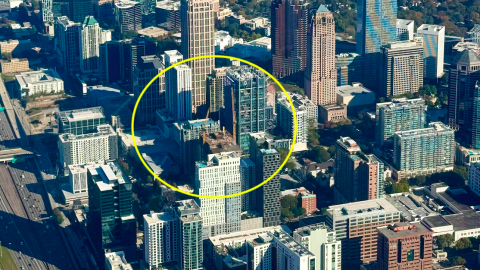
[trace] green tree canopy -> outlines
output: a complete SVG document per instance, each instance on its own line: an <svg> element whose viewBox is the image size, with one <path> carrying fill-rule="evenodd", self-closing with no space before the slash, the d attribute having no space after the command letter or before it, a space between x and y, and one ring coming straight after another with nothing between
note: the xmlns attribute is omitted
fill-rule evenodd
<svg viewBox="0 0 480 270"><path fill-rule="evenodd" d="M468 262L465 259L459 256L457 257L456 257L454 261L454 265L464 265Z"/></svg>
<svg viewBox="0 0 480 270"><path fill-rule="evenodd" d="M296 196L289 195L285 195L287 196L282 197L280 201L281 203L281 207L284 208L289 208L287 209L293 208L297 208L297 202L298 200Z"/></svg>
<svg viewBox="0 0 480 270"><path fill-rule="evenodd" d="M472 248L472 244L469 238L462 238L457 241L456 240L455 247L457 249L465 249Z"/></svg>
<svg viewBox="0 0 480 270"><path fill-rule="evenodd" d="M441 235L437 237L436 238L436 244L442 249L452 246L452 245L455 241L454 236L450 234L443 234L445 235Z"/></svg>
<svg viewBox="0 0 480 270"><path fill-rule="evenodd" d="M324 162L329 160L331 156L330 155L330 154L324 147L320 146L316 146L308 152L307 156L309 159L318 163Z"/></svg>

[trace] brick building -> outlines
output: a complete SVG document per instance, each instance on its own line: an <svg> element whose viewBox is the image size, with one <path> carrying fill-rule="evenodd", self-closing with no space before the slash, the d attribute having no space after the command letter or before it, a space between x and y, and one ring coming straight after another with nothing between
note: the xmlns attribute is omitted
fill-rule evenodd
<svg viewBox="0 0 480 270"><path fill-rule="evenodd" d="M378 238L377 265L377 270L410 269L423 270L432 269L432 258L433 232L428 229L420 223L398 223L384 227L378 228L379 235Z"/></svg>
<svg viewBox="0 0 480 270"><path fill-rule="evenodd" d="M25 72L30 70L29 66L29 62L28 59L24 58L20 59L16 58L14 58L9 61L0 61L1 71L3 73L8 73Z"/></svg>

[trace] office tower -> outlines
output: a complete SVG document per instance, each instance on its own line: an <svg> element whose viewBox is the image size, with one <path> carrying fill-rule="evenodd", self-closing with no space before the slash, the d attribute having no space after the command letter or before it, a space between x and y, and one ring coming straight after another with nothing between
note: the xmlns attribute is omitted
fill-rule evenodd
<svg viewBox="0 0 480 270"><path fill-rule="evenodd" d="M327 209L326 224L336 232L336 239L341 241L342 248L342 269L353 269L360 264L366 264L377 260L377 243L378 237L377 232L377 228L383 226L393 224L400 221L400 211L385 199L378 199L331 206Z"/></svg>
<svg viewBox="0 0 480 270"><path fill-rule="evenodd" d="M384 227L378 228L378 246L377 269L381 270L410 269L427 270L432 269L433 261L432 262L433 248L433 232L419 222L415 223L402 222Z"/></svg>
<svg viewBox="0 0 480 270"><path fill-rule="evenodd" d="M427 128L405 131L396 132L394 136L393 162L395 170L392 173L397 175L396 179L410 178L422 174L433 174L431 173L453 170L455 147L454 131L440 122L431 122Z"/></svg>
<svg viewBox="0 0 480 270"><path fill-rule="evenodd" d="M181 22L181 30L182 34L181 41L181 52L185 59L199 56L214 55L214 21L213 0L181 0L180 15ZM206 58L187 62L192 69L192 82L194 91L192 98L193 102L192 106L193 112L202 116L207 112L206 103L207 103L206 90L206 78L212 71L215 66L213 58ZM197 25L203 25L199 28Z"/></svg>
<svg viewBox="0 0 480 270"><path fill-rule="evenodd" d="M282 78L288 76L293 75L299 79L303 78L297 74L303 72L307 63L307 42L308 16L308 4L301 0L292 1L280 0L274 0L271 6L271 32L272 47L271 51L272 57L272 65L273 71L272 75L278 78Z"/></svg>
<svg viewBox="0 0 480 270"><path fill-rule="evenodd" d="M306 150L308 141L307 138L308 129L311 125L315 125L318 119L318 107L312 101L305 97L297 94L291 94L290 97L295 108L296 120L296 126L294 120L292 108L286 96L282 93L276 102L277 124L285 133L289 135L289 138L293 138L295 127L297 128L297 134L294 149L294 151L301 151Z"/></svg>
<svg viewBox="0 0 480 270"><path fill-rule="evenodd" d="M94 12L97 18L102 21L109 21L113 20L114 14L114 0L94 0Z"/></svg>
<svg viewBox="0 0 480 270"><path fill-rule="evenodd" d="M178 252L179 256L179 263L180 269L187 270L203 270L203 246L202 237L203 219L200 213L200 208L193 199L177 201L175 206L176 214L180 220L180 234L181 240L179 241L182 245Z"/></svg>
<svg viewBox="0 0 480 270"><path fill-rule="evenodd" d="M276 226L280 224L280 180L279 175L276 175L265 184L254 191L256 204L255 205L255 209L263 217L264 227ZM275 171L280 167L280 155L276 149L260 149L264 145L263 140L257 140L258 136L250 136L250 144L249 157L255 165L256 169L255 173L256 179L254 186L255 186L263 182L272 176Z"/></svg>
<svg viewBox="0 0 480 270"><path fill-rule="evenodd" d="M101 73L104 74L105 80L108 84L114 83L120 81L127 82L131 83L132 67L132 61L131 54L129 54L131 46L131 40L124 40L120 41L116 40L113 40L100 45L100 57Z"/></svg>
<svg viewBox="0 0 480 270"><path fill-rule="evenodd" d="M396 41L404 41L413 40L414 38L414 21L412 20L397 19L396 22L396 31L397 37Z"/></svg>
<svg viewBox="0 0 480 270"><path fill-rule="evenodd" d="M224 81L226 74L227 67L223 67L219 68L214 68L212 73L207 78L207 105L210 111L210 117L213 119L220 119L221 110L224 106Z"/></svg>
<svg viewBox="0 0 480 270"><path fill-rule="evenodd" d="M202 154L203 152L201 148L202 142L201 134L204 133L208 134L220 131L220 122L209 119L202 119L200 120L192 120L177 122L174 123L173 133L173 137L180 146L182 166L184 174L193 176L195 172L195 162L201 160Z"/></svg>
<svg viewBox="0 0 480 270"><path fill-rule="evenodd" d="M156 213L152 213L143 215L144 225L145 261L149 265L149 269L154 269L161 266L166 263L177 261L177 250L179 246L179 221L173 212L166 211L168 212Z"/></svg>
<svg viewBox="0 0 480 270"><path fill-rule="evenodd" d="M197 162L195 177L196 194L207 196L224 196L234 194L241 192L240 169L240 157L233 152L223 152L221 153L208 155L208 161L204 162ZM203 239L222 234L240 231L241 203L241 195L229 198L213 199L198 198L197 201L200 207L200 211L203 221Z"/></svg>
<svg viewBox="0 0 480 270"><path fill-rule="evenodd" d="M336 160L334 169L336 193L337 192L344 197L335 201L346 201L351 202L376 199L383 197L385 193L384 189L385 185L383 178L384 163L374 155L367 155L363 153L357 143L349 137L340 137L336 143Z"/></svg>
<svg viewBox="0 0 480 270"><path fill-rule="evenodd" d="M59 136L59 149L60 163L65 169L69 165L81 165L93 162L97 162L105 160L114 160L118 158L118 139L116 134L110 125L105 124L97 126L97 132L80 135L75 135L66 133Z"/></svg>
<svg viewBox="0 0 480 270"><path fill-rule="evenodd" d="M307 56L307 64L305 72L305 90L308 97L317 105L328 105L336 103L337 72L335 66L335 24L333 14L323 5L320 6L312 18L308 31Z"/></svg>
<svg viewBox="0 0 480 270"><path fill-rule="evenodd" d="M412 99L400 98L402 99L393 99L392 102L377 103L376 108L376 115L375 119L376 125L376 133L375 137L377 146L382 146L387 140L391 140L393 135L397 132L424 128L426 125L426 116L427 106L422 98Z"/></svg>
<svg viewBox="0 0 480 270"><path fill-rule="evenodd" d="M298 228L293 233L293 238L314 254L316 259L314 269L319 270L328 270L332 269L341 270L341 260L342 256L341 249L341 241L337 240L335 231L334 231L323 223L320 223Z"/></svg>
<svg viewBox="0 0 480 270"><path fill-rule="evenodd" d="M52 10L53 18L56 18L64 16L71 18L72 14L72 12L71 8L72 8L71 4L71 0L54 0L52 3Z"/></svg>
<svg viewBox="0 0 480 270"><path fill-rule="evenodd" d="M77 165L70 165L68 166L69 176L69 182L72 189L71 189L73 194L84 193L88 194L87 174L88 170L85 166Z"/></svg>
<svg viewBox="0 0 480 270"><path fill-rule="evenodd" d="M240 178L242 187L241 191L250 190L248 189L253 188L256 181L256 177L255 173L256 169L254 164L251 159L247 158L242 158L240 161ZM248 192L248 193L241 195L241 199L242 205L241 210L242 212L247 211L254 208L256 204L256 196L254 196L255 192Z"/></svg>
<svg viewBox="0 0 480 270"><path fill-rule="evenodd" d="M109 31L103 30L93 16L86 16L82 24L81 35L81 44L80 50L81 52L80 67L83 72L96 71L100 69L100 45L111 40L111 32Z"/></svg>
<svg viewBox="0 0 480 270"><path fill-rule="evenodd" d="M130 31L137 31L142 29L142 7L140 3L130 0L121 0L115 3L115 10L116 26L121 34Z"/></svg>
<svg viewBox="0 0 480 270"><path fill-rule="evenodd" d="M192 71L190 67L185 64L175 66L175 67L166 72L166 89L167 105L166 107L176 121L189 120L192 118L192 94L193 90L192 85ZM164 58L166 68L173 64L183 60L183 56L176 49L171 51L165 51Z"/></svg>
<svg viewBox="0 0 480 270"><path fill-rule="evenodd" d="M90 108L73 110L65 111L60 111L58 115L59 129L59 133L66 133L75 135L79 135L96 132L98 126L106 124L105 116L103 113L103 107L92 107Z"/></svg>
<svg viewBox="0 0 480 270"><path fill-rule="evenodd" d="M84 22L85 18L85 17L94 15L93 9L93 5L92 0L71 0L72 9L72 21L80 23Z"/></svg>
<svg viewBox="0 0 480 270"><path fill-rule="evenodd" d="M155 80L143 94L142 98L140 100L137 110L136 119L140 120L139 124L155 123L155 114L158 109L165 109L165 74L163 74ZM158 75L165 68L163 63L156 55L152 55L148 56L142 56L140 62L134 67L133 78L132 80L134 96L138 99L143 91L150 81Z"/></svg>
<svg viewBox="0 0 480 270"><path fill-rule="evenodd" d="M82 27L80 23L75 23L65 16L56 18L55 29L55 49L60 66L68 73L74 73L80 69L80 55L81 35L80 35Z"/></svg>
<svg viewBox="0 0 480 270"><path fill-rule="evenodd" d="M249 133L262 132L266 130L266 119L265 114L267 94L266 92L267 86L267 76L261 71L255 68L248 66L234 67L227 70L224 86L224 90L225 96L224 100L225 108L224 120L226 129L231 133L236 140L238 145L246 152L248 152L249 144Z"/></svg>
<svg viewBox="0 0 480 270"><path fill-rule="evenodd" d="M468 185L472 191L473 191L478 195L480 195L480 163L471 163L468 169Z"/></svg>
<svg viewBox="0 0 480 270"><path fill-rule="evenodd" d="M335 63L337 71L337 86L352 85L350 84L361 82L362 80L362 69L363 57L356 53L342 53L335 56Z"/></svg>
<svg viewBox="0 0 480 270"><path fill-rule="evenodd" d="M474 27L470 30L467 33L467 39L472 40L470 41L476 43L480 45L480 24L474 24Z"/></svg>
<svg viewBox="0 0 480 270"><path fill-rule="evenodd" d="M162 24L166 29L170 30L179 31L181 30L180 15L179 9L180 5L180 2L168 1L158 1L156 8L156 24Z"/></svg>
<svg viewBox="0 0 480 270"><path fill-rule="evenodd" d="M423 74L424 70L423 61L423 49L421 39L417 39L414 41L403 41L393 42L383 46L380 59L380 95L384 97L388 97L411 93L418 92L419 88L423 86Z"/></svg>
<svg viewBox="0 0 480 270"><path fill-rule="evenodd" d="M42 18L44 23L52 23L54 22L53 11L52 13L53 0L42 0Z"/></svg>
<svg viewBox="0 0 480 270"><path fill-rule="evenodd" d="M445 26L436 25L432 25L422 24L417 30L417 36L423 38L424 54L425 78L435 80L443 76L444 58L445 36Z"/></svg>
<svg viewBox="0 0 480 270"><path fill-rule="evenodd" d="M140 1L142 9L142 27L145 28L152 26L156 26L156 0L144 0Z"/></svg>
<svg viewBox="0 0 480 270"><path fill-rule="evenodd" d="M135 258L136 248L136 222L132 208L132 184L129 178L122 170L120 166L117 162L110 162L104 165L101 165L88 167L89 210L87 216L87 229L91 239L100 269L104 269L105 256L105 252L121 249L125 251L126 256Z"/></svg>
<svg viewBox="0 0 480 270"><path fill-rule="evenodd" d="M461 130L458 135L464 135L465 137L459 137L466 146L470 148L480 148L480 125L479 118L480 91L480 87L478 87L477 82L480 78L480 56L472 50L466 50L459 54L456 58L449 73L449 87L448 110L448 125L455 130Z"/></svg>
<svg viewBox="0 0 480 270"><path fill-rule="evenodd" d="M392 0L358 0L357 6L356 52L363 56L364 61L362 66L363 70L362 83L365 87L377 93L380 67L380 53L382 45L387 44L396 40L397 1Z"/></svg>

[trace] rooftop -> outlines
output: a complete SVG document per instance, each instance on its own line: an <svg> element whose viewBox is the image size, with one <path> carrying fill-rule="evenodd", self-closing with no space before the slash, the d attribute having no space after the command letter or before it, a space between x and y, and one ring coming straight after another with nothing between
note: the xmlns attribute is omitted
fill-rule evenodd
<svg viewBox="0 0 480 270"><path fill-rule="evenodd" d="M121 184L132 183L127 175L122 169L118 162L114 161L114 162L99 163L88 167L87 168L90 174L95 179L96 183L101 191L111 190L114 185Z"/></svg>
<svg viewBox="0 0 480 270"><path fill-rule="evenodd" d="M311 235L311 231L320 230L322 229L327 231L328 232L334 232L334 230L332 229L324 223L318 223L314 224L301 227L295 230L295 232L299 234L301 236L309 236Z"/></svg>
<svg viewBox="0 0 480 270"><path fill-rule="evenodd" d="M227 75L231 80L238 81L250 80L259 77L265 79L266 75L261 71L256 68L249 66L239 66L241 67L232 66L231 68L227 69Z"/></svg>
<svg viewBox="0 0 480 270"><path fill-rule="evenodd" d="M36 71L23 72L18 75L15 76L18 83L22 86L27 87L28 85L40 83L55 82L63 82L63 81L60 76L55 70L51 69L44 69Z"/></svg>
<svg viewBox="0 0 480 270"><path fill-rule="evenodd" d="M398 109L409 108L413 106L418 106L423 107L426 111L427 107L425 104L425 101L421 98L411 99L403 98L399 98L397 99L393 99L391 102L377 103L376 108L378 109L382 108L385 110L393 110Z"/></svg>
<svg viewBox="0 0 480 270"><path fill-rule="evenodd" d="M391 195L386 197L385 199L390 202L393 206L399 210L404 220L411 221L416 221L417 219L421 219L425 217L438 215L440 214L432 210L422 203L418 201L413 197L409 194L402 194L394 196Z"/></svg>
<svg viewBox="0 0 480 270"><path fill-rule="evenodd" d="M397 19L396 23L396 27L399 28L406 28L411 25L414 25L414 21L413 20Z"/></svg>
<svg viewBox="0 0 480 270"><path fill-rule="evenodd" d="M396 213L401 211L396 208L389 202L383 198L379 199L364 201L356 202L344 204L329 206L328 211L329 215L336 217L346 216L350 217L365 216L382 214L389 213Z"/></svg>
<svg viewBox="0 0 480 270"><path fill-rule="evenodd" d="M99 137L116 135L116 134L111 126L107 124L103 124L105 125L101 125L97 126L97 132L95 133L84 134L80 135L68 134L69 133L59 135L60 140L64 143L65 142L70 142L70 141L86 139Z"/></svg>
<svg viewBox="0 0 480 270"><path fill-rule="evenodd" d="M63 123L80 121L94 119L105 118L102 107L92 107L91 108L72 110L66 111L62 111L58 114L60 118Z"/></svg>
<svg viewBox="0 0 480 270"><path fill-rule="evenodd" d="M345 97L352 96L360 94L373 94L373 92L364 87L363 86L362 84L358 83L354 83L351 85L338 86L336 89L337 94L342 96Z"/></svg>
<svg viewBox="0 0 480 270"><path fill-rule="evenodd" d="M378 228L379 233L383 234L386 237L390 239L393 238L406 237L416 235L422 235L432 233L430 230L420 223L416 223L400 222L402 223L397 223L393 225L390 225L386 227L382 227Z"/></svg>
<svg viewBox="0 0 480 270"><path fill-rule="evenodd" d="M422 32L422 34L439 34L437 33L445 29L445 26L436 25L422 24L417 30L418 33Z"/></svg>
<svg viewBox="0 0 480 270"><path fill-rule="evenodd" d="M104 254L107 261L111 266L110 270L133 270L132 266L126 261L124 252L122 251L118 251L120 252L113 252Z"/></svg>
<svg viewBox="0 0 480 270"><path fill-rule="evenodd" d="M156 5L156 8L167 10L179 10L180 4L181 4L179 0L178 2L167 0L163 0L165 1L158 1Z"/></svg>
<svg viewBox="0 0 480 270"><path fill-rule="evenodd" d="M184 222L198 221L202 219L200 215L200 208L196 202L192 199L189 199L185 200L177 201L175 205L176 208L179 213L180 219Z"/></svg>
<svg viewBox="0 0 480 270"><path fill-rule="evenodd" d="M175 216L171 215L173 214L169 212L156 213L150 212L152 213L143 215L144 220L148 223L146 224L155 224L161 222L165 222L172 221L176 219Z"/></svg>
<svg viewBox="0 0 480 270"><path fill-rule="evenodd" d="M246 231L242 231L211 237L209 239L214 246L218 246L222 245L227 246L233 246L235 242L243 242L250 241L256 239L259 235L264 234L270 231L276 231L281 230L281 226L275 226L271 227L268 227L255 229Z"/></svg>
<svg viewBox="0 0 480 270"><path fill-rule="evenodd" d="M115 6L120 9L125 9L130 8L140 3L130 0L120 0L115 3Z"/></svg>
<svg viewBox="0 0 480 270"><path fill-rule="evenodd" d="M155 37L160 37L168 35L168 31L164 30L164 29L152 26L145 28L137 31L139 34L147 36L157 38Z"/></svg>
<svg viewBox="0 0 480 270"><path fill-rule="evenodd" d="M437 135L443 133L449 133L453 134L454 132L453 130L441 122L433 122L429 124L429 127L425 128L412 130L395 132L395 136L397 136L400 138L406 138L420 136L432 135L431 136Z"/></svg>
<svg viewBox="0 0 480 270"><path fill-rule="evenodd" d="M222 152L229 152L233 151L242 153L242 150L239 145L237 145L235 140L231 134L227 131L222 132L217 132L213 133L206 135L208 134L203 133L204 139L205 144L207 144L209 149L209 154L214 154Z"/></svg>

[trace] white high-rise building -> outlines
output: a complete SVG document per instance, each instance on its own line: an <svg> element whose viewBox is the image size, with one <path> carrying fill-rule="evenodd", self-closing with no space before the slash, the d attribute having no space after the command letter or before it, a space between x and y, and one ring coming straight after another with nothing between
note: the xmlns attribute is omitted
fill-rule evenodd
<svg viewBox="0 0 480 270"><path fill-rule="evenodd" d="M189 120L192 118L192 95L193 91L192 84L192 70L187 64L182 64L174 67L166 73L166 78L167 108L176 121ZM183 55L175 49L170 51L166 51L164 59L166 68L173 64L183 60Z"/></svg>
<svg viewBox="0 0 480 270"><path fill-rule="evenodd" d="M84 192L88 192L87 175L87 168L83 166L74 165L70 165L68 166L69 172L69 180L72 190L73 194Z"/></svg>
<svg viewBox="0 0 480 270"><path fill-rule="evenodd" d="M145 246L144 250L145 254L145 262L149 265L149 269L154 269L165 263L177 260L177 251L179 228L179 220L173 213L167 212L160 213L153 213L144 215L144 240Z"/></svg>
<svg viewBox="0 0 480 270"><path fill-rule="evenodd" d="M331 270L329 269L341 270L341 241L336 240L336 235L334 231L323 223L316 224L298 228L294 231L293 236L295 240L304 246L316 256L315 266L315 270Z"/></svg>
<svg viewBox="0 0 480 270"><path fill-rule="evenodd" d="M86 16L82 24L81 33L80 55L81 55L80 63L80 67L83 72L91 71L95 71L100 69L100 45L106 42L111 41L112 37L111 35L111 31L103 30L93 16Z"/></svg>
<svg viewBox="0 0 480 270"><path fill-rule="evenodd" d="M400 41L413 40L414 36L414 24L415 24L413 20L397 19L396 22L396 27L397 39L395 40Z"/></svg>
<svg viewBox="0 0 480 270"><path fill-rule="evenodd" d="M477 194L480 195L480 163L471 163L468 171L469 172L468 179L468 185L471 189L473 191Z"/></svg>
<svg viewBox="0 0 480 270"><path fill-rule="evenodd" d="M444 61L445 34L445 26L422 24L417 30L417 36L421 37L423 38L424 52L424 69L425 67L424 77L430 79L435 79L439 78L443 75Z"/></svg>
<svg viewBox="0 0 480 270"><path fill-rule="evenodd" d="M66 134L61 134L58 140L60 160L61 165L65 168L69 165L80 165L92 162L96 162L108 160L113 160L118 158L118 138L112 127L109 125L98 125L96 133L92 133L80 135Z"/></svg>
<svg viewBox="0 0 480 270"><path fill-rule="evenodd" d="M212 154L208 156L208 162L196 163L196 194L207 196L223 196L241 192L240 157L234 152L223 152L218 154ZM210 199L198 198L201 215L203 219L203 238L205 239L216 235L240 231L241 203L241 196L235 196L235 197L223 199Z"/></svg>

